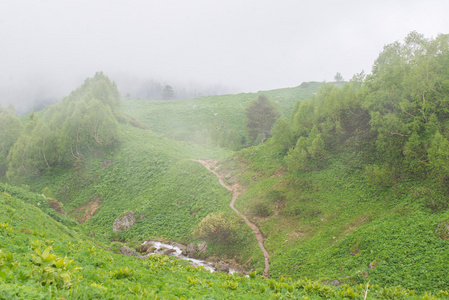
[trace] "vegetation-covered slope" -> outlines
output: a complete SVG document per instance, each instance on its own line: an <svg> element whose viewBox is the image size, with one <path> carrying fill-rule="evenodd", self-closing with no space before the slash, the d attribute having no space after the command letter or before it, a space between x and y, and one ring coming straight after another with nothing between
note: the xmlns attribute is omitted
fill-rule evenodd
<svg viewBox="0 0 449 300"><path fill-rule="evenodd" d="M360 282L370 281L385 285L393 284L421 290L448 289L449 278L446 271L449 267L447 256L449 245L447 239L449 186L448 153L449 46L447 34L428 41L416 33L411 33L403 44L397 43L387 46L375 64L373 74L366 77L359 75L341 88L330 85L324 85L315 97L300 104L294 112L290 123L278 123L273 130L273 138L263 145L240 151L235 158L226 162L222 172L232 172L230 180L239 182L247 187L247 191L236 204L240 210L256 219L266 237L266 243L271 255L271 275L308 276L315 279Z"/></svg>
<svg viewBox="0 0 449 300"><path fill-rule="evenodd" d="M263 92L265 96L278 105L285 118L279 119L271 131L272 139L250 148L245 109L260 95L252 94L231 95L162 102L134 101L110 102L108 98L116 99L115 86L100 73L59 104L22 121L22 131L10 131L1 145L0 169L10 184L28 184L35 192L52 193L70 215L83 224L79 225L43 206L52 217L87 234L98 243L164 238L189 243L208 239L208 234L197 234L207 228L211 234L218 227L232 230L233 239L210 238L207 255L232 258L249 268L263 268L263 259L252 232L229 208L230 195L205 168L191 159L221 160L218 170L230 185L238 184L245 189L234 205L262 230L270 257L270 276L281 280L286 276L296 279L307 277L323 282L356 286L360 297L367 283L383 297L377 285L388 287L389 297L404 295L404 290L392 288L399 285L423 293L430 292L444 296L448 288L448 244L449 120L449 46L447 34L429 41L415 32L406 37L405 44L396 43L387 46L378 58L370 75L359 74L343 86L324 83L316 95L317 82L295 88ZM131 210L139 216L137 223L125 231L111 232L114 219ZM2 109L1 121L18 123L12 111ZM312 295L322 295L328 287L317 284L306 289L325 289ZM103 108L102 114L87 113L89 107Z"/></svg>
<svg viewBox="0 0 449 300"><path fill-rule="evenodd" d="M362 298L369 290L369 295L378 299L400 297L420 298L412 292L401 288L382 288L372 284L367 291L365 285L336 287L325 285L307 280L293 280L283 278L277 281L260 277L253 273L246 277L235 274L211 273L201 268L194 268L185 262L165 256L156 255L143 259L116 254L108 250L104 244L91 241L81 232L75 231L76 227L68 228L49 217L39 207L44 204L45 198L22 189L0 184L1 190L10 190L15 196L5 192L0 192L0 299L176 299L199 298L238 299L303 298L315 299L325 298ZM441 292L436 296L445 296L445 292Z"/></svg>
<svg viewBox="0 0 449 300"><path fill-rule="evenodd" d="M264 95L276 104L283 115L289 117L297 101L307 99L318 90L321 83L309 82L297 87L254 93L231 95L211 96L191 99L167 101L126 100L126 105L123 105L121 111L132 116L145 124L150 130L176 140L189 141L201 144L207 143L224 147L234 150L240 149L250 142L246 125L247 121L245 111L247 106L260 95Z"/></svg>

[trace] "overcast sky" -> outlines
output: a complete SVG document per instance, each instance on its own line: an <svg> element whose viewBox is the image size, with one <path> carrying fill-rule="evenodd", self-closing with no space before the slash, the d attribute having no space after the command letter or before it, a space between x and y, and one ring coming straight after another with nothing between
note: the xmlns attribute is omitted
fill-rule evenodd
<svg viewBox="0 0 449 300"><path fill-rule="evenodd" d="M81 84L85 78L93 76L96 71L102 71L112 79L125 76L142 79L154 79L162 82L227 86L236 91L246 92L296 86L305 81L331 81L338 71L347 79L362 71L370 72L374 61L385 45L398 40L402 41L409 32L415 30L429 38L434 38L440 33L449 33L449 0L398 1L366 0L310 0L306 1L296 0L129 0L125 1L103 0L40 0L0 0L0 103L5 104L18 102L36 95L62 97Z"/></svg>

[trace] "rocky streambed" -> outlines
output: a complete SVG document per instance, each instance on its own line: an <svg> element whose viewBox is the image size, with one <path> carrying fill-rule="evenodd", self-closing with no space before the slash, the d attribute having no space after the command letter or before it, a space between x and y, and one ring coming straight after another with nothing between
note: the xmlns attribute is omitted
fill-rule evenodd
<svg viewBox="0 0 449 300"><path fill-rule="evenodd" d="M195 253L204 252L207 248L207 244L201 244L197 246L192 244L188 246L183 245L178 243L165 243L151 240L143 242L141 246L137 249L141 254L148 254L144 256L140 256L140 258L145 258L149 255L166 255L171 256L191 262L192 265L196 267L203 267L211 272L219 271L232 274L236 272L241 272L240 268L235 267L228 263L223 261L214 262L202 260L190 257L190 255L194 255Z"/></svg>

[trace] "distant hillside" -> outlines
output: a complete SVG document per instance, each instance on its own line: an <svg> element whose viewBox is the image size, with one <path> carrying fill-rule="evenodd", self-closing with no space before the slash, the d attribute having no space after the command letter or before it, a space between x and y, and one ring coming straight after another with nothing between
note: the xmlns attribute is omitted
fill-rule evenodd
<svg viewBox="0 0 449 300"><path fill-rule="evenodd" d="M125 100L121 111L132 116L145 124L152 131L177 140L190 141L201 144L217 144L218 140L227 134L237 135L247 141L249 140L247 131L245 110L251 101L263 94L276 104L285 118L290 118L297 101L307 99L317 92L322 83L310 82L297 87L243 94L213 96L182 100L162 101Z"/></svg>

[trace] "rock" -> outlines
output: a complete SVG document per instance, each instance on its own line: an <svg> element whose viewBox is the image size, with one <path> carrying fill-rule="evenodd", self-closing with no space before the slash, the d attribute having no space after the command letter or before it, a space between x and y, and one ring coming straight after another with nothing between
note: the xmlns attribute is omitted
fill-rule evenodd
<svg viewBox="0 0 449 300"><path fill-rule="evenodd" d="M105 168L106 167L114 161L111 160L105 160L100 167L101 168Z"/></svg>
<svg viewBox="0 0 449 300"><path fill-rule="evenodd" d="M146 256L140 256L138 253L126 246L119 248L119 253L124 255L129 256L136 257L140 259L145 259L148 257Z"/></svg>
<svg viewBox="0 0 449 300"><path fill-rule="evenodd" d="M47 201L50 207L52 207L55 211L59 213L59 214L66 215L66 213L63 208L62 204L57 201L56 199L52 198L48 197L50 198L47 198Z"/></svg>
<svg viewBox="0 0 449 300"><path fill-rule="evenodd" d="M143 253L147 254L153 252L155 248L154 247L154 246L148 243L147 244L141 245L136 248L136 251L140 253Z"/></svg>
<svg viewBox="0 0 449 300"><path fill-rule="evenodd" d="M338 280L335 280L331 282L330 281L329 285L338 286L342 285L341 284Z"/></svg>
<svg viewBox="0 0 449 300"><path fill-rule="evenodd" d="M172 254L173 253L177 251L175 249L171 249L167 248L165 249L160 253L163 255L167 255L167 256Z"/></svg>
<svg viewBox="0 0 449 300"><path fill-rule="evenodd" d="M122 231L123 231L134 225L136 221L135 213L131 211L127 211L124 216L121 217L116 219L113 224L113 232Z"/></svg>
<svg viewBox="0 0 449 300"><path fill-rule="evenodd" d="M225 177L226 180L229 180L231 177L232 176L231 173L228 173Z"/></svg>
<svg viewBox="0 0 449 300"><path fill-rule="evenodd" d="M186 255L189 256L194 256L198 251L198 247L194 244L189 244L185 250L186 250Z"/></svg>
<svg viewBox="0 0 449 300"><path fill-rule="evenodd" d="M184 251L186 248L186 246L182 244L178 243L174 242L176 243L171 244L175 247L177 247L182 251Z"/></svg>
<svg viewBox="0 0 449 300"><path fill-rule="evenodd" d="M365 278L367 278L369 275L369 273L364 270L361 270L357 273L360 273L362 277L363 276Z"/></svg>
<svg viewBox="0 0 449 300"><path fill-rule="evenodd" d="M126 246L124 246L119 249L119 253L127 256L134 256L136 257L141 256L139 254L130 248Z"/></svg>
<svg viewBox="0 0 449 300"><path fill-rule="evenodd" d="M199 243L198 246L198 251L203 254L205 254L207 250L207 243L205 242L201 242L203 243Z"/></svg>
<svg viewBox="0 0 449 300"><path fill-rule="evenodd" d="M221 261L216 264L215 263L215 267L216 271L225 272L225 273L229 273L229 266L225 263L222 261Z"/></svg>
<svg viewBox="0 0 449 300"><path fill-rule="evenodd" d="M435 232L435 235L440 238L444 240L447 239L449 239L449 220L444 221L439 223Z"/></svg>

